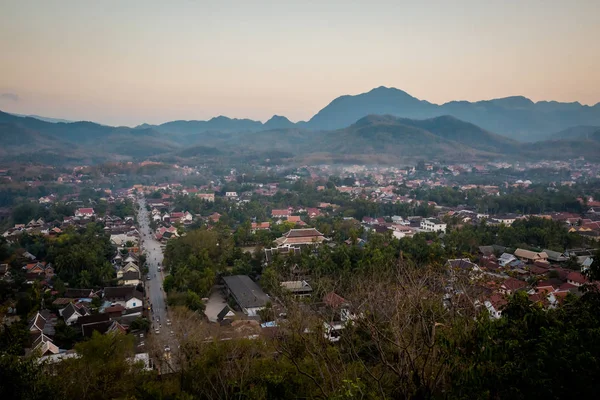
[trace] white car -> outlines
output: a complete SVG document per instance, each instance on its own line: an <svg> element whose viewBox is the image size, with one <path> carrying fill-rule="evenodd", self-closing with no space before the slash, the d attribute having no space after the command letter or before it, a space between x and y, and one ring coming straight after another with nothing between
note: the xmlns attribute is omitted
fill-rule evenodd
<svg viewBox="0 0 600 400"><path fill-rule="evenodd" d="M155 334L160 334L160 332L158 328L156 329L155 330Z"/></svg>
<svg viewBox="0 0 600 400"><path fill-rule="evenodd" d="M170 319L166 319L168 320L166 322L167 326L171 326L171 322Z"/></svg>

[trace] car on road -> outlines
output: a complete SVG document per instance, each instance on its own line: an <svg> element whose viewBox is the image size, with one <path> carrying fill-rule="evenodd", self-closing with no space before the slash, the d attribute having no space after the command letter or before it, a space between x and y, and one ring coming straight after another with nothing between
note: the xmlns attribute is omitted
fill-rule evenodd
<svg viewBox="0 0 600 400"><path fill-rule="evenodd" d="M160 334L160 331L157 327L155 330L155 334Z"/></svg>
<svg viewBox="0 0 600 400"><path fill-rule="evenodd" d="M146 279L149 280L151 280L151 277L148 275Z"/></svg>
<svg viewBox="0 0 600 400"><path fill-rule="evenodd" d="M159 271L157 272L161 272L161 267L159 266L157 270Z"/></svg>

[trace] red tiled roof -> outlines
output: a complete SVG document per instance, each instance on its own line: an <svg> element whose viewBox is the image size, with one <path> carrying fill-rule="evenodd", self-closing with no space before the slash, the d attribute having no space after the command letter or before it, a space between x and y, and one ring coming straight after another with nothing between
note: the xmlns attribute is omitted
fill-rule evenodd
<svg viewBox="0 0 600 400"><path fill-rule="evenodd" d="M504 296L499 293L494 293L490 298L489 300L495 309L498 310L503 306L507 304L507 302Z"/></svg>
<svg viewBox="0 0 600 400"><path fill-rule="evenodd" d="M567 291L574 288L577 288L577 286L567 282L568 283L563 283L559 288L559 290L563 291Z"/></svg>
<svg viewBox="0 0 600 400"><path fill-rule="evenodd" d="M333 308L337 308L348 302L345 299L334 292L330 292L325 295L323 299L324 303Z"/></svg>
<svg viewBox="0 0 600 400"><path fill-rule="evenodd" d="M504 287L509 290L514 291L523 288L527 286L526 282L510 277L512 278L507 279L502 285Z"/></svg>
<svg viewBox="0 0 600 400"><path fill-rule="evenodd" d="M586 283L587 281L586 277L579 272L575 271L573 271L567 275L567 279L568 281L572 281L577 283L582 284Z"/></svg>

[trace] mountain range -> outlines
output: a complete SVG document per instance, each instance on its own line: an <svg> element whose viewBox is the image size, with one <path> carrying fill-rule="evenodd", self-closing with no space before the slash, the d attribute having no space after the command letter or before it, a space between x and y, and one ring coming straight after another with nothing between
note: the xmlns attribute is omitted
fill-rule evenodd
<svg viewBox="0 0 600 400"><path fill-rule="evenodd" d="M600 126L600 103L593 106L582 105L578 102L564 103L553 101L534 102L527 98L518 96L476 102L454 101L440 105L416 98L401 90L382 86L358 95L347 95L336 98L308 121L302 121L295 124L284 117L275 116L265 123L248 119L232 119L222 116L206 121L175 121L153 126L144 124L140 127L150 127L164 133L199 133L212 130L227 131L253 131L296 127L309 130L331 130L345 128L366 115L386 115L414 119L426 119L446 115L477 125L485 129L522 142L530 142L547 139L551 133L581 125Z"/></svg>
<svg viewBox="0 0 600 400"><path fill-rule="evenodd" d="M200 162L227 160L235 162L272 161L307 163L393 163L412 162L419 159L431 159L454 162L523 159L563 159L583 156L591 160L600 160L600 128L588 127L576 127L562 134L569 137L557 139L554 134L551 139L531 144L524 144L510 138L490 132L474 124L449 116L443 116L418 120L387 115L366 115L343 129L323 130L302 129L282 117L273 118L271 123L255 130L236 130L231 126L248 123L243 120L218 119L205 122L212 125L211 129L195 133L189 129L189 123L171 123L179 128L166 133L150 125L135 127L112 127L89 122L53 123L29 117L20 117L0 112L0 134L3 145L0 151L0 161L29 161L53 164L92 163L115 161L151 159L175 162Z"/></svg>
<svg viewBox="0 0 600 400"><path fill-rule="evenodd" d="M222 116L205 121L173 121L158 125L143 124L134 128L108 126L90 122L58 122L0 112L0 136L3 145L0 149L0 161L15 161L27 157L36 161L60 163L77 162L93 163L111 160L128 160L149 158L175 160L230 158L237 161L284 159L300 162L344 162L393 163L421 158L458 161L501 159L562 159L583 156L589 159L600 159L600 109L600 105L589 107L577 103L533 102L520 96L474 103L452 102L440 106L413 97L397 89L381 87L360 95L338 97L307 122L293 123L284 116L274 116L265 123L248 119L233 119ZM528 125L527 136L511 135L487 126L503 127L518 133ZM536 137L535 131L544 139L533 143L522 143ZM445 110L455 110L444 115L435 115Z"/></svg>

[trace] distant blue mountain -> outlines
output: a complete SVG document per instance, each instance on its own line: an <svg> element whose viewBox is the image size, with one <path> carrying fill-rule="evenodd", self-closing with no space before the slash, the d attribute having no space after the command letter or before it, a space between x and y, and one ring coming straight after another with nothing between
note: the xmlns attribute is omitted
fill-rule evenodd
<svg viewBox="0 0 600 400"><path fill-rule="evenodd" d="M542 101L536 103L522 96L517 96L476 102L454 101L439 105L420 100L399 89L380 87L365 93L352 96L347 95L336 98L302 126L309 129L338 129L348 126L363 117L370 114L394 116L415 119L422 119L448 115L472 123L489 131L522 141L533 141L547 138L551 133L579 125L600 125L600 102L594 106L586 106L579 103L566 103Z"/></svg>
<svg viewBox="0 0 600 400"><path fill-rule="evenodd" d="M13 115L20 117L24 117L35 118L35 119L47 122L54 123L67 123L74 122L74 121L62 119L45 117L44 116L32 115L27 115L11 113Z"/></svg>

